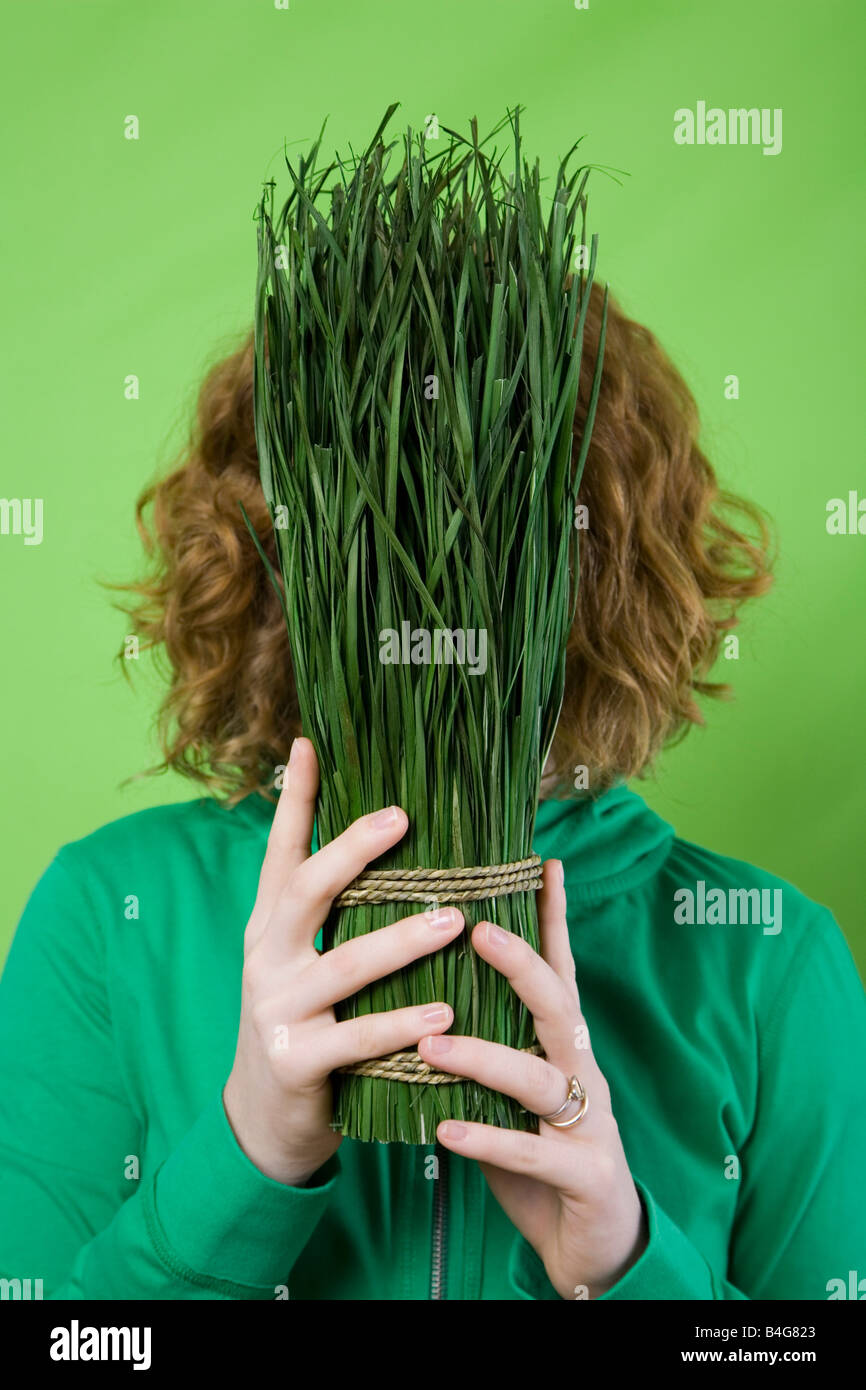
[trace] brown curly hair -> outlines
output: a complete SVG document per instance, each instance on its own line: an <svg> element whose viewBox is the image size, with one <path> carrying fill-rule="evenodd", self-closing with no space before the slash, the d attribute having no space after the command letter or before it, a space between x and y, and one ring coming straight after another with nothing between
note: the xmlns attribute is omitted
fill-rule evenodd
<svg viewBox="0 0 866 1390"><path fill-rule="evenodd" d="M580 578L576 616L568 646L564 703L547 774L561 784L578 764L588 768L590 788L597 793L619 779L646 774L661 748L704 722L694 695L728 696L730 686L706 679L742 601L765 592L771 583L770 528L762 509L719 488L713 469L698 445L699 419L696 402L652 332L627 316L610 295L601 388L579 499L588 509L588 528L580 532ZM230 805L254 790L271 796L275 774L300 726L286 627L278 601L240 513L242 502L274 566L278 563L270 516L260 487L253 412L253 331L236 350L212 367L202 383L190 440L168 476L147 486L136 503L136 523L151 564L145 578L106 587L130 591L138 601L119 605L145 646L167 659L169 687L157 717L163 760L142 776L173 770L207 785ZM601 322L603 291L592 285L583 349L595 361ZM593 373L583 371L574 425L576 447L582 436Z"/></svg>

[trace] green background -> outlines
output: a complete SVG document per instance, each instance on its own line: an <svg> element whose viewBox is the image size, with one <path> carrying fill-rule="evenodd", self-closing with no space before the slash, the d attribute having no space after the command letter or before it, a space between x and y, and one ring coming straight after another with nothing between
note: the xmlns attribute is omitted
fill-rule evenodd
<svg viewBox="0 0 866 1390"><path fill-rule="evenodd" d="M724 485L750 494L773 514L782 546L775 590L746 611L738 662L720 662L738 692L734 704L705 703L708 724L664 757L655 780L637 787L683 836L776 872L834 910L863 966L866 938L861 900L864 810L862 723L865 536L827 536L826 501L866 487L861 436L864 14L856 3L734 0L723 6L632 0L576 10L570 0L441 0L433 6L295 0L283 11L267 0L151 1L145 5L44 2L7 11L3 116L6 282L2 372L6 420L2 495L44 498L43 544L0 535L6 679L1 955L32 885L59 845L136 809L200 794L177 776L117 785L157 758L151 727L160 687L150 663L138 661L132 693L113 658L128 625L96 580L130 578L142 566L132 507L140 487L180 446L202 373L251 321L255 266L254 209L263 179L274 174L283 190L282 141L304 150L329 114L324 153L363 146L390 100L402 102L388 132L421 126L427 113L463 130L476 114L483 134L519 101L526 147L552 176L556 157L585 133L585 158L629 173L618 182L600 173L590 179L590 222L600 239L599 271L631 315L649 324L687 378L702 411L702 442ZM673 142L673 112L701 101L718 106L783 108L783 152L770 158L758 146L680 147ZM124 399L126 374L139 374L141 400ZM740 400L724 399L726 374L739 374ZM139 116L140 140L123 139L124 117Z"/></svg>

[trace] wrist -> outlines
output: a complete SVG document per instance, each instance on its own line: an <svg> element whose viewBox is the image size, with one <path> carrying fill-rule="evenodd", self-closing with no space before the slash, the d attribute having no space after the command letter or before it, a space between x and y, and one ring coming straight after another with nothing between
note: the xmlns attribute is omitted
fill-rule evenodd
<svg viewBox="0 0 866 1390"><path fill-rule="evenodd" d="M227 1120L237 1145L254 1166L265 1176L282 1185L303 1188L325 1160L308 1155L293 1155L275 1148L271 1136L260 1134L252 1117L248 1117L243 1101L230 1076L223 1090L222 1101Z"/></svg>
<svg viewBox="0 0 866 1390"><path fill-rule="evenodd" d="M627 1252L618 1258L614 1254L610 1264L601 1276L593 1279L566 1279L559 1268L552 1273L546 1260L542 1259L549 1280L561 1298L571 1300L577 1298L595 1300L603 1296L618 1284L643 1255L649 1242L648 1221L639 1195L635 1187L636 1212L633 1236L619 1247Z"/></svg>

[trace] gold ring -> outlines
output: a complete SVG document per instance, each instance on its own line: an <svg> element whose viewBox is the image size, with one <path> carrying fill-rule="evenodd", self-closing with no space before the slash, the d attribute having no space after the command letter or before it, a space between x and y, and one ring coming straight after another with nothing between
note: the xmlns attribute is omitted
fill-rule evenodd
<svg viewBox="0 0 866 1390"><path fill-rule="evenodd" d="M588 1109L588 1098L577 1076L571 1076L568 1080L568 1087L566 1099L558 1109L548 1115L538 1116L546 1123L558 1128L567 1128L573 1126L584 1117ZM556 1116L560 1115L573 1100L580 1102L579 1108L576 1114L568 1120L560 1121L556 1120Z"/></svg>

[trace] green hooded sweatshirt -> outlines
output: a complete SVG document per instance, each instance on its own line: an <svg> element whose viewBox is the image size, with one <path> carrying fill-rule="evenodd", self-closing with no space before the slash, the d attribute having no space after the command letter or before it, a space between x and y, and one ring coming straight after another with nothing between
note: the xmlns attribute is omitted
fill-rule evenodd
<svg viewBox="0 0 866 1390"><path fill-rule="evenodd" d="M208 798L138 812L63 846L36 884L22 916L0 984L0 1275L4 1296L99 1299L557 1299L540 1259L502 1213L474 1162L439 1150L438 1177L433 1148L346 1141L303 1189L282 1185L262 1174L239 1149L220 1099L237 1038L244 927L252 907L274 806L255 794L230 810ZM583 1007L597 1059L610 1084L623 1144L648 1219L649 1245L605 1300L823 1299L866 1295L866 1206L861 1198L866 1144L864 993L849 949L830 911L768 873L686 842L622 784L595 799L541 802L534 849L564 861L570 935Z"/></svg>

